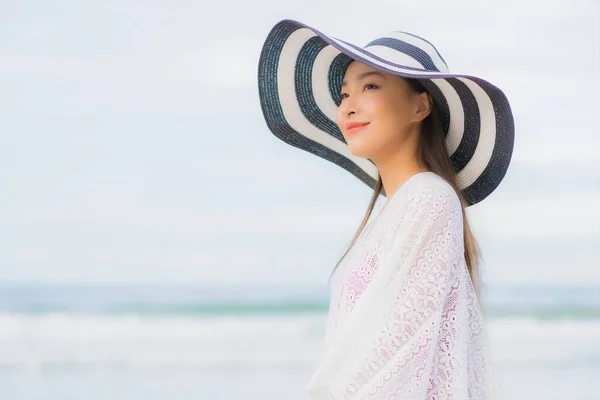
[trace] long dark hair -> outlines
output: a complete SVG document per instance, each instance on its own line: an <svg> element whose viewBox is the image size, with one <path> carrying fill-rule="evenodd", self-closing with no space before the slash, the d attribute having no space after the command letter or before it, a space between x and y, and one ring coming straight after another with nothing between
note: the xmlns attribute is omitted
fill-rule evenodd
<svg viewBox="0 0 600 400"><path fill-rule="evenodd" d="M435 105L432 101L430 113L422 122L419 146L419 156L426 166L428 170L440 176L450 184L460 199L462 206L464 241L464 254L469 273L477 293L480 294L480 283L479 270L480 250L476 240L470 228L466 214L466 201L457 183L455 170L453 166L445 144L445 137L442 125ZM333 274L354 245L368 221L376 203L383 190L382 177L378 177L371 199L364 217L359 227L347 249L336 265L332 273ZM406 79L411 89L418 93L423 93L427 91L417 79Z"/></svg>

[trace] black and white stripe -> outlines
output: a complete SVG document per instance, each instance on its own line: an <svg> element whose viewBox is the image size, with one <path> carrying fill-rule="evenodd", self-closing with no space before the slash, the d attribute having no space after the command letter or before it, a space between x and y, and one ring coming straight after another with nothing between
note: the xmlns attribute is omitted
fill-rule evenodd
<svg viewBox="0 0 600 400"><path fill-rule="evenodd" d="M469 205L475 204L489 195L503 179L511 159L514 137L514 122L508 101L500 89L481 79L465 75L450 74L443 58L431 43L412 34L401 32L392 32L374 40L362 48L336 38L329 37L297 21L285 20L277 24L268 35L259 60L259 91L263 113L269 127L275 135L289 144L310 152L341 166L370 186L374 185L378 175L376 166L368 160L356 157L351 154L335 121L341 82L346 68L353 59L383 71L405 77L418 79L430 93L439 109L446 132L446 144L457 174L457 181Z"/></svg>

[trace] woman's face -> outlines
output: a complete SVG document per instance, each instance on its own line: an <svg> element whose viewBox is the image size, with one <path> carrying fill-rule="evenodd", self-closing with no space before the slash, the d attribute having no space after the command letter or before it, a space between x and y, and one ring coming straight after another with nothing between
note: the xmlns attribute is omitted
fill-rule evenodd
<svg viewBox="0 0 600 400"><path fill-rule="evenodd" d="M430 112L429 99L426 93L416 93L403 78L382 72L354 60L348 67L345 74L341 92L341 102L337 114L337 123L351 151L355 156L370 159L376 163L399 149L406 151L409 146L413 147L415 152L418 145L418 137L420 133L420 123Z"/></svg>

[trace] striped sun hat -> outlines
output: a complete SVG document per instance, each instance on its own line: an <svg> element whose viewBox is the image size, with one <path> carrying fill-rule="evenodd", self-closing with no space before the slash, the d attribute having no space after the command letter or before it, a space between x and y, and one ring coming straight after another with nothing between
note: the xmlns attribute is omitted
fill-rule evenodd
<svg viewBox="0 0 600 400"><path fill-rule="evenodd" d="M319 156L342 167L371 187L375 185L378 175L377 167L369 160L352 155L335 121L343 76L348 65L355 60L382 71L403 77L418 79L432 97L444 128L446 145L456 172L459 186L469 206L480 202L496 189L506 174L512 154L514 142L514 120L508 100L501 90L487 81L476 77L449 73L446 63L434 46L423 38L404 32L394 32L375 38L363 47L326 35L304 24L291 20L283 20L275 25L266 38L259 60L258 76L259 94L263 113L269 128L277 137L289 144Z"/></svg>

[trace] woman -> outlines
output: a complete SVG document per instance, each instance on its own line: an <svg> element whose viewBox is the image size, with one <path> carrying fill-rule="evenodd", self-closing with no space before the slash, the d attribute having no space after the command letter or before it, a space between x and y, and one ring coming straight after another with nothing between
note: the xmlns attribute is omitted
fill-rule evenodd
<svg viewBox="0 0 600 400"><path fill-rule="evenodd" d="M264 45L259 64L259 90L263 113L271 131L284 141L339 165L375 190L363 222L342 259L334 269L324 351L307 389L312 399L490 399L494 390L484 318L479 300L478 248L465 216L465 208L480 202L495 190L506 173L512 153L514 133L513 117L508 101L498 88L479 78L449 73L445 61L430 42L409 33L393 32L371 41L363 48L329 36L296 21L283 20L271 30ZM388 198L377 215L370 215L380 194Z"/></svg>

